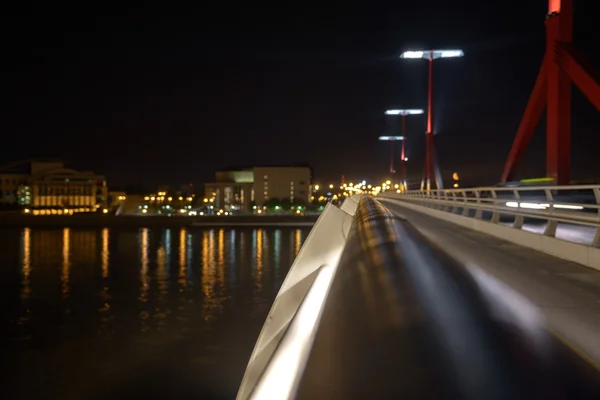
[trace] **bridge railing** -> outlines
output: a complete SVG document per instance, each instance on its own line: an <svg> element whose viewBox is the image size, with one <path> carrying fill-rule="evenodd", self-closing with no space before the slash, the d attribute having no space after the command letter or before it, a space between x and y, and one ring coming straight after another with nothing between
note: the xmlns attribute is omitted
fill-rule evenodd
<svg viewBox="0 0 600 400"><path fill-rule="evenodd" d="M526 300L482 272L467 269L429 241L407 221L392 213L378 201L368 196L353 196L339 208L329 205L310 233L279 292L256 344L238 394L238 399L348 399L408 397L428 398L495 399L536 397L545 393L557 398L593 398L600 395L596 372L560 343L544 326L541 314Z"/></svg>
<svg viewBox="0 0 600 400"><path fill-rule="evenodd" d="M389 198L409 202L433 209L500 224L509 225L514 228L535 231L549 237L556 237L558 224L568 224L588 227L577 239L577 243L600 248L600 185L581 185L579 186L542 186L520 187L486 187L466 189L427 190L417 190L400 193L387 192L379 194L383 198ZM534 226L527 226L526 222L538 223L543 221L542 229L532 229Z"/></svg>

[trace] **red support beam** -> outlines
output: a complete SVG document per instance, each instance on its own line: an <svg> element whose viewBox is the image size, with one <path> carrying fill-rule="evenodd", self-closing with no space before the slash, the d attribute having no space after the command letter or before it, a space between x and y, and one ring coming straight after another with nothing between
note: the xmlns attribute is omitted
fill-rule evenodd
<svg viewBox="0 0 600 400"><path fill-rule="evenodd" d="M543 61L532 92L525 110L525 112L518 129L502 175L501 181L505 182L513 180L518 166L522 160L538 123L542 115L546 105L547 89L547 70L546 65L548 61L546 56Z"/></svg>
<svg viewBox="0 0 600 400"><path fill-rule="evenodd" d="M584 62L582 57L577 56L572 46L573 14L572 0L549 0L549 12L546 19L547 47L543 63L534 88L502 174L502 183L513 179L518 165L522 159L545 106L547 111L547 138L546 165L547 177L553 178L558 185L570 184L571 133L571 112L572 82L577 86L599 111L600 109L600 86L594 78L593 68Z"/></svg>
<svg viewBox="0 0 600 400"><path fill-rule="evenodd" d="M433 137L434 133L433 124L433 56L434 52L432 49L429 59L428 89L428 114L427 121L426 144L426 155L425 176L426 190L430 190L432 181L434 180L434 161L432 153L433 145Z"/></svg>
<svg viewBox="0 0 600 400"><path fill-rule="evenodd" d="M394 140L390 140L390 149L391 153L390 158L390 171L389 171L391 176L390 179L393 179L394 169L394 159L395 155L394 144Z"/></svg>
<svg viewBox="0 0 600 400"><path fill-rule="evenodd" d="M556 60L562 69L566 72L573 82L595 107L600 112L600 86L598 78L599 74L597 70L580 54L570 45L558 43L556 47Z"/></svg>
<svg viewBox="0 0 600 400"><path fill-rule="evenodd" d="M402 136L403 138L401 146L401 157L400 161L401 169L401 181L402 191L406 190L406 184L407 178L406 174L405 147L405 143L407 139L406 126L406 121L407 115L403 113L402 118Z"/></svg>
<svg viewBox="0 0 600 400"><path fill-rule="evenodd" d="M568 185L570 181L570 163L571 145L570 141L571 129L571 113L572 85L566 72L562 70L556 60L555 48L558 43L572 43L572 12L570 0L560 4L560 14L550 15L546 21L547 43L547 62L545 66L547 70L547 101L546 118L547 122L546 143L546 177L552 178L557 185Z"/></svg>

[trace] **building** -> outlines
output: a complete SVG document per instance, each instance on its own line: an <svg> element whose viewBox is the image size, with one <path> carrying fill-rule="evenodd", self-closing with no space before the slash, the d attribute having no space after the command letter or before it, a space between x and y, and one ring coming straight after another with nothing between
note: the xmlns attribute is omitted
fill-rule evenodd
<svg viewBox="0 0 600 400"><path fill-rule="evenodd" d="M65 167L63 162L52 160L28 160L7 165L0 168L0 202L3 206L28 208L43 213L61 210L71 213L78 212L92 212L107 205L107 189L105 177L96 174L90 171L76 171Z"/></svg>
<svg viewBox="0 0 600 400"><path fill-rule="evenodd" d="M144 195L134 195L128 194L125 201L114 211L118 215L139 215L143 214L142 210L144 209L144 205L148 202L144 200L146 196Z"/></svg>
<svg viewBox="0 0 600 400"><path fill-rule="evenodd" d="M258 166L254 167L222 171L216 172L216 182L205 184L205 190L206 196L211 199L215 207L219 209L250 211L254 205L261 207L272 198L297 204L308 204L310 197L310 191L311 171L309 167L301 166Z"/></svg>
<svg viewBox="0 0 600 400"><path fill-rule="evenodd" d="M122 191L109 191L107 194L107 203L106 207L110 210L115 211L120 211L123 209L125 201L127 200L127 196L126 192Z"/></svg>

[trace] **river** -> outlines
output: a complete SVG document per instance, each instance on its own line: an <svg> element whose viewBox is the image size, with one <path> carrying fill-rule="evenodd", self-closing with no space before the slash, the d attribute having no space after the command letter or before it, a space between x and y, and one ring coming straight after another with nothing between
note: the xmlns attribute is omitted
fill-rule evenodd
<svg viewBox="0 0 600 400"><path fill-rule="evenodd" d="M8 398L33 399L170 398L222 399L234 398L253 346L273 300L308 231L304 229L142 229L137 230L95 229L0 229L0 279L2 302L4 358L10 367L6 373Z"/></svg>

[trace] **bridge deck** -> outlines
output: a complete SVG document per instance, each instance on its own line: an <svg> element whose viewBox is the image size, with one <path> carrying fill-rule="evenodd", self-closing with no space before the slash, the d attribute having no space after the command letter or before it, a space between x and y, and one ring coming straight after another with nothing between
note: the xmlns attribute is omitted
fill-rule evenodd
<svg viewBox="0 0 600 400"><path fill-rule="evenodd" d="M565 344L580 351L598 366L600 362L600 287L600 272L571 262L566 261L474 231L429 216L403 207L381 198L382 203L392 211L408 220L428 238L439 245L459 261L471 266L477 266L523 295L540 308L546 316L549 326Z"/></svg>

